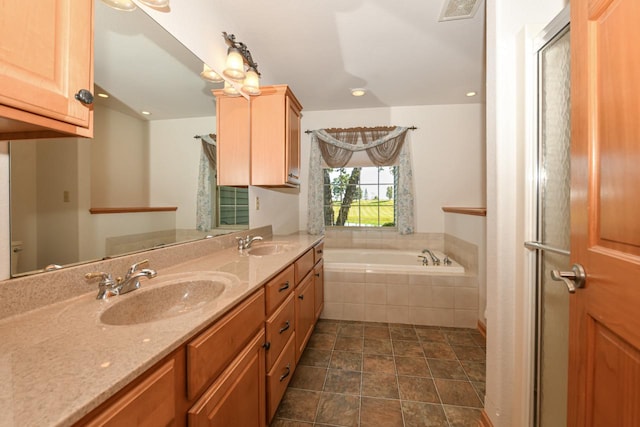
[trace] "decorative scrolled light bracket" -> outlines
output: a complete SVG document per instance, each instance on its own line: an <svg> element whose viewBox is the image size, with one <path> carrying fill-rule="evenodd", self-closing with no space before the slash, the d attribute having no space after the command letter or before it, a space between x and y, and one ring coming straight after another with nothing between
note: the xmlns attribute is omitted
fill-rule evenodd
<svg viewBox="0 0 640 427"><path fill-rule="evenodd" d="M221 32L224 38L226 43L230 48L237 49L243 58L244 63L247 64L248 68L252 69L256 72L258 76L262 76L261 75L258 70L258 64L253 60L250 52L245 44L241 42L236 41L236 37L232 34L228 34L227 32Z"/></svg>

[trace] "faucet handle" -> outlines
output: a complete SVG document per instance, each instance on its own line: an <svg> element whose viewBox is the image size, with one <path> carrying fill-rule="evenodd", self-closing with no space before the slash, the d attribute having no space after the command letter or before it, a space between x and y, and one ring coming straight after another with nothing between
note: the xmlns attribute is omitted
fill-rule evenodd
<svg viewBox="0 0 640 427"><path fill-rule="evenodd" d="M86 273L84 277L88 281L98 278L100 278L101 279L100 284L110 284L114 283L112 277L110 273L100 272L92 272L90 273Z"/></svg>
<svg viewBox="0 0 640 427"><path fill-rule="evenodd" d="M144 259L144 260L138 262L131 265L127 272L126 277L127 277L134 273L140 266L149 264L149 260L148 259Z"/></svg>
<svg viewBox="0 0 640 427"><path fill-rule="evenodd" d="M243 238L241 237L236 237L237 242L238 246L238 250L240 250L244 249L245 242Z"/></svg>

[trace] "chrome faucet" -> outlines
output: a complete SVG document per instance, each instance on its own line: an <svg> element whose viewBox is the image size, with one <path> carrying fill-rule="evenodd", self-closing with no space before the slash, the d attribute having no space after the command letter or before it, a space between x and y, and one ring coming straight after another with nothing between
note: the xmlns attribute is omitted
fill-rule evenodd
<svg viewBox="0 0 640 427"><path fill-rule="evenodd" d="M236 237L236 238L238 245L238 250L241 251L244 249L246 249L250 248L253 242L257 240L263 240L263 237L259 236L251 236L247 235L246 238L238 237Z"/></svg>
<svg viewBox="0 0 640 427"><path fill-rule="evenodd" d="M99 291L96 299L106 299L112 296L124 294L140 288L140 283L139 279L142 277L152 278L157 275L157 271L148 268L138 269L142 265L148 264L148 260L144 260L133 264L128 270L124 278L113 279L111 273L99 272L88 273L83 277L89 281L97 278L101 279L98 285Z"/></svg>
<svg viewBox="0 0 640 427"><path fill-rule="evenodd" d="M140 283L139 279L142 277L152 278L157 275L157 271L148 268L138 269L141 265L148 265L149 261L147 259L133 264L128 270L124 278L117 278L117 284L118 294L124 294L140 288Z"/></svg>
<svg viewBox="0 0 640 427"><path fill-rule="evenodd" d="M440 265L440 259L436 256L435 256L431 250L427 249L423 249L422 252L423 254L426 253L428 254L432 261L433 265Z"/></svg>

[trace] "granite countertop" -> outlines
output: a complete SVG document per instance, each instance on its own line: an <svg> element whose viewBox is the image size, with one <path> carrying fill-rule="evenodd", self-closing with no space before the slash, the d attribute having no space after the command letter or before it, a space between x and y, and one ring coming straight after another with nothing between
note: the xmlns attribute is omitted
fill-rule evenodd
<svg viewBox="0 0 640 427"><path fill-rule="evenodd" d="M89 293L0 320L0 426L64 426L71 425L232 308L319 241L321 237L302 234L272 237L271 241L286 242L286 251L266 256L241 255L236 248L223 249L170 267L157 270L157 277L149 280L143 278L140 290L105 300L96 300L97 289ZM216 300L188 313L161 320L131 325L109 325L101 322L100 315L111 306L167 282L170 278L184 276L188 273L214 271L228 273L238 277Z"/></svg>

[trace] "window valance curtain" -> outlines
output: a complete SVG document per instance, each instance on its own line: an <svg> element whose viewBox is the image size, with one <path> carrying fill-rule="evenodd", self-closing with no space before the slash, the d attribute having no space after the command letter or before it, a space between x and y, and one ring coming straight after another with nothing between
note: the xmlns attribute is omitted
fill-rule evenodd
<svg viewBox="0 0 640 427"><path fill-rule="evenodd" d="M216 150L216 134L209 134L196 136L201 140L201 152L199 164L196 215L196 229L200 231L209 231L215 224L213 213L214 203L212 200L212 181L211 173L215 173L217 165Z"/></svg>
<svg viewBox="0 0 640 427"><path fill-rule="evenodd" d="M324 230L323 199L324 194L322 166L322 159L330 168L346 167L354 151L365 151L374 166L389 166L399 163L399 169L396 198L396 225L400 234L413 234L414 222L414 207L413 180L410 153L410 144L405 144L408 127L379 127L374 128L324 129L312 131L309 175L308 230L309 234L322 234Z"/></svg>

